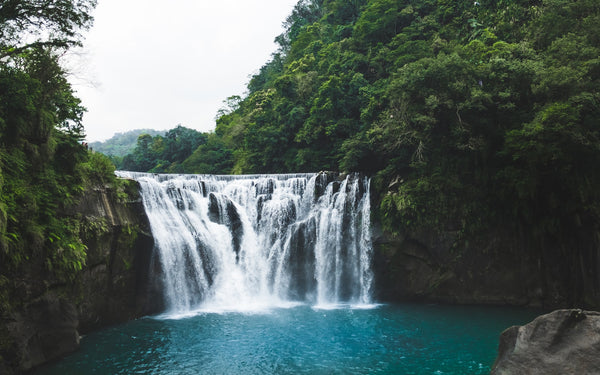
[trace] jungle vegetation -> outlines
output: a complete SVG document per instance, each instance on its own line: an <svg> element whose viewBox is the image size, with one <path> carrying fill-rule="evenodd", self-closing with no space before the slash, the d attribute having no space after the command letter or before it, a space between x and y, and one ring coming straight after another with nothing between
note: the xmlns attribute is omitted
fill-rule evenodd
<svg viewBox="0 0 600 375"><path fill-rule="evenodd" d="M89 148L106 155L110 157L114 157L117 163L121 163L124 156L133 152L137 144L138 137L143 134L148 134L152 136L160 135L164 135L165 131L161 131L150 129L138 129L115 134L109 139L103 141L89 142Z"/></svg>
<svg viewBox="0 0 600 375"><path fill-rule="evenodd" d="M449 225L461 231L483 230L502 222L541 246L544 241L573 244L573 235L583 228L598 233L600 214L600 4L595 0L490 0L470 1L426 0L300 0L284 23L286 31L275 39L280 48L249 82L245 97L232 96L226 100L217 117L216 128L186 160L178 164L178 171L193 173L257 173L333 171L361 171L373 177L380 217L388 231L397 232L402 228Z"/></svg>
<svg viewBox="0 0 600 375"><path fill-rule="evenodd" d="M92 18L90 14L95 5L95 0L68 1L32 0L5 0L0 3L0 313L32 294L40 294L29 280L46 280L46 287L71 281L86 262L86 248L80 239L84 224L73 210L86 187L118 184L114 174L114 166L102 153L91 154L82 143L85 135L82 120L84 109L67 79L67 74L60 61L68 50L81 43L80 32L91 26Z"/></svg>
<svg viewBox="0 0 600 375"><path fill-rule="evenodd" d="M227 98L217 116L215 132L201 133L180 126L162 135L140 135L133 152L119 161L119 168L155 172L242 173L313 172L323 170L362 172L373 177L375 213L389 232L396 233L421 227L451 229L468 236L501 225L510 228L541 255L548 243L566 254L583 251L582 239L600 242L600 3L596 0L300 0L284 23L286 31L276 39L279 49L248 83L246 95ZM90 25L94 1L4 0L0 5L0 254L1 284L7 282L25 262L38 262L43 271L63 279L82 267L86 250L77 235L77 220L61 214L73 205L88 180L115 182L108 161L100 155L90 155L81 144L84 134L82 116L84 110L69 84L60 63L61 54L81 41L78 33ZM566 256L574 265L578 258Z"/></svg>

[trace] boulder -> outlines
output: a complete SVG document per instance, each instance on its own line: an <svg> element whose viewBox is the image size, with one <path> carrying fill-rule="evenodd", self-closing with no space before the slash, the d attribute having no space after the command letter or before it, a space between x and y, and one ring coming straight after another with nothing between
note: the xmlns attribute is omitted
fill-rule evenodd
<svg viewBox="0 0 600 375"><path fill-rule="evenodd" d="M584 375L589 374L600 374L600 313L573 309L556 311L539 317L524 326L514 326L501 333L497 359L490 374L494 375L529 374L533 375L572 374Z"/></svg>

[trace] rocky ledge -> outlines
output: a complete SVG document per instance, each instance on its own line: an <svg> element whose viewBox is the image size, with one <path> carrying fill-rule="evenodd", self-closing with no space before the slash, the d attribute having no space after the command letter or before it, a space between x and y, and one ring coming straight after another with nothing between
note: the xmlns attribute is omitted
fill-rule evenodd
<svg viewBox="0 0 600 375"><path fill-rule="evenodd" d="M491 374L496 375L528 374L532 375L573 374L583 375L590 374L600 374L600 312L572 310L558 310L539 317L527 325L508 328L500 335L499 354L493 367Z"/></svg>

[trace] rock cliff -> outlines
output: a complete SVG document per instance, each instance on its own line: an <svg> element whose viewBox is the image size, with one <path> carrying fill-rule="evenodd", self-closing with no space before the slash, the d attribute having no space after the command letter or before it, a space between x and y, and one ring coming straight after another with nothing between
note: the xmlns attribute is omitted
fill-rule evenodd
<svg viewBox="0 0 600 375"><path fill-rule="evenodd" d="M80 319L80 327L83 332L107 325L126 321L157 310L160 304L160 299L148 276L152 261L153 240L148 222L136 182L126 180L125 199L116 197L114 192L100 189L89 192L81 202L76 212L84 216L90 227L83 235L83 239L88 248L87 266L82 272L75 289L78 294L77 306Z"/></svg>
<svg viewBox="0 0 600 375"><path fill-rule="evenodd" d="M553 309L569 307L582 307L595 310L600 308L600 249L592 239L580 238L579 242L589 247L582 252L581 248L566 249L554 248L552 243L546 243L543 253L517 239L515 233L499 228L479 236L467 238L450 229L425 228L395 236L382 232L376 225L374 232L374 264L377 288L377 299L387 301L414 300L432 302L529 306Z"/></svg>
<svg viewBox="0 0 600 375"><path fill-rule="evenodd" d="M35 267L25 273L21 282L16 287L20 297L11 310L1 315L0 330L0 374L25 371L76 350L79 344L79 335L101 327L129 320L156 311L160 308L160 301L148 280L148 273L151 268L153 241L137 185L134 181L124 181L118 190L106 187L88 188L78 206L63 214L76 218L81 224L81 237L87 248L86 265L70 283L54 281L36 273Z"/></svg>

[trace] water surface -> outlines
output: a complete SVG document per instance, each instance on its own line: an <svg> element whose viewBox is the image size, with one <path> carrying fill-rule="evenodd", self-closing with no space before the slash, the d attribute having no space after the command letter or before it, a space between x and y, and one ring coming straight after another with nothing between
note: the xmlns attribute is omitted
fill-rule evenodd
<svg viewBox="0 0 600 375"><path fill-rule="evenodd" d="M506 308L404 304L400 305L382 305L372 308L352 308L348 306L333 308L321 308L305 305L250 312L201 311L194 315L175 319L166 316L145 318L98 332L83 338L81 349L76 353L52 365L38 371L37 374L488 374L496 356L499 334L508 326L530 322L540 311Z"/></svg>

